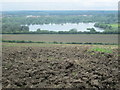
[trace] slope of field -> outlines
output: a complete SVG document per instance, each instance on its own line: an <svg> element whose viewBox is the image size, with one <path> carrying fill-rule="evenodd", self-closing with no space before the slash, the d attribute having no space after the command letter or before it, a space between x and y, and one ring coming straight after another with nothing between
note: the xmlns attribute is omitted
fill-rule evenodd
<svg viewBox="0 0 120 90"><path fill-rule="evenodd" d="M3 43L3 87L6 88L26 88L24 87L31 88L80 88L84 88L82 89L89 88L114 88L118 89L120 88L118 82L118 58L117 50L118 52L117 46L101 46L81 45L57 45L53 44L49 46L47 43L47 45L37 44L18 44L11 43L13 44ZM113 52L107 53L103 51L99 52L93 50L92 48L98 48L96 47L107 48L109 49Z"/></svg>
<svg viewBox="0 0 120 90"><path fill-rule="evenodd" d="M4 40L25 40L36 41L51 42L55 42L53 41L60 42L78 42L82 43L86 42L93 43L116 43L117 45L118 41L118 35L116 34L104 35L106 34L75 34L77 35L71 34L61 34L63 35L57 34L52 34L54 35L50 34L22 34L16 35L18 34L7 35L9 34L4 34L3 37Z"/></svg>

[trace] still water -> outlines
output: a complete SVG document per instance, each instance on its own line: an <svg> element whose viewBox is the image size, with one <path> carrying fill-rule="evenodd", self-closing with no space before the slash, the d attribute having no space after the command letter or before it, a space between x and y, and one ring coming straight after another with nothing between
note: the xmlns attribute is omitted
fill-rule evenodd
<svg viewBox="0 0 120 90"><path fill-rule="evenodd" d="M103 32L104 30L103 29L94 27L94 24L96 23L77 23L79 24L71 23L67 23L65 24L50 24L36 25L29 25L29 30L32 31L36 31L38 29L44 30L55 31L69 31L70 29L74 29L74 28L78 30L79 31L83 31L81 32L86 31L90 31L86 29L89 28L95 28L96 31Z"/></svg>

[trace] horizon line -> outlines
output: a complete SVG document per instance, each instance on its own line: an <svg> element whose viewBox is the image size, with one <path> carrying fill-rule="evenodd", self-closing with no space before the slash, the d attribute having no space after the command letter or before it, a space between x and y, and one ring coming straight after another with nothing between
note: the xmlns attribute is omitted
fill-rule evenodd
<svg viewBox="0 0 120 90"><path fill-rule="evenodd" d="M3 11L119 11L115 9L116 10L111 10L113 9L109 10L111 9L105 10L107 9L103 10L105 9L101 10L103 9L97 10L98 9L94 10L96 9L86 10L81 9L83 10L73 10L75 9L71 10L66 10L68 9L64 10L49 10L45 9L47 10L0 10Z"/></svg>

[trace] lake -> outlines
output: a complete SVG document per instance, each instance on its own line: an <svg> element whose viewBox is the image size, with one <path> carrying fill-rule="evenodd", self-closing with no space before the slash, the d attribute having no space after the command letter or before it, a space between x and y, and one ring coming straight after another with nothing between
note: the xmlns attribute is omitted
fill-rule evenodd
<svg viewBox="0 0 120 90"><path fill-rule="evenodd" d="M56 31L69 31L69 30L74 28L78 30L79 31L83 32L84 31L90 31L86 29L89 28L95 28L95 30L99 32L103 32L104 30L103 29L94 27L94 24L96 23L77 23L79 24L73 23L67 23L65 24L45 24L41 25L43 24L39 25L29 25L29 30L31 31L35 31L40 28L42 30Z"/></svg>

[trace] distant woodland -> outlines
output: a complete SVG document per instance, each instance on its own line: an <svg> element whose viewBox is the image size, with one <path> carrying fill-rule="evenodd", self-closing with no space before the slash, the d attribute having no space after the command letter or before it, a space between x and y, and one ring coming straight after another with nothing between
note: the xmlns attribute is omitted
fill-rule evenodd
<svg viewBox="0 0 120 90"><path fill-rule="evenodd" d="M3 13L2 20L2 33L5 34L24 34L22 33L29 34L85 34L83 33L92 34L115 34L119 33L118 30L118 24L117 11L5 11L1 13ZM82 32L75 30L77 29L72 29L68 31L58 31L60 32L45 30L41 30L39 29L34 32L29 31L29 25L47 24L53 23L55 24L72 23L82 23L80 22L86 23L95 22L95 25L93 26L98 27L104 29L104 32L98 32L93 28L89 28L87 29L91 31L89 32Z"/></svg>

